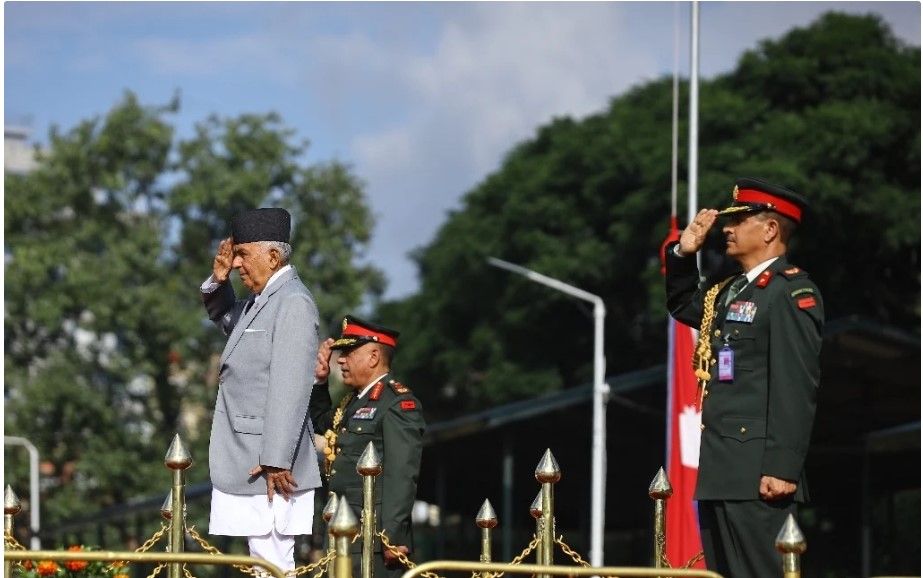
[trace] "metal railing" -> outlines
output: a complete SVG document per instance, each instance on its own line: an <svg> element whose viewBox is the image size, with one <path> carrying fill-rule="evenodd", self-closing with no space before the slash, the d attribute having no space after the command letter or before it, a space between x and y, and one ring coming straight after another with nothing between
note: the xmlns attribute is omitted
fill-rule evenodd
<svg viewBox="0 0 923 578"><path fill-rule="evenodd" d="M171 491L161 507L161 516L169 522L135 551L28 551L13 538L13 519L21 510L18 498L8 485L4 496L5 578L12 578L13 562L29 560L63 560L127 562L135 561L158 562L150 578L166 567L169 578L194 578L184 564L203 564L232 566L255 577L265 575L256 567L263 567L276 578L290 578L317 571L316 578L325 573L336 578L369 578L374 565L372 543L376 539L407 568L404 578L420 575L430 578L441 578L433 570L470 571L473 578L500 578L504 573L533 574L539 578L557 575L580 576L659 576L721 578L715 572L691 567L703 559L700 552L680 568L672 568L665 554L665 519L666 501L673 493L662 467L649 487L649 497L654 500L654 568L591 566L556 533L554 513L554 485L561 479L561 471L549 448L534 471L541 490L529 510L536 521L536 531L526 548L510 564L492 561L491 532L499 523L488 499L474 519L481 532L480 562L442 560L416 564L403 552L391 544L385 532L376 530L374 478L384 470L381 461L371 441L357 464L357 472L363 479L362 525L345 498L330 494L322 516L327 523L330 546L325 556L315 563L284 572L265 561L247 556L223 554L186 524L185 471L193 461L180 437L176 434L163 462L172 473ZM806 549L806 542L791 514L780 531L775 544L781 555L781 567L783 578L801 578L800 556ZM359 576L354 576L351 546L358 539L362 540ZM554 565L555 545L576 565ZM187 537L197 543L207 553L185 553L184 548ZM168 536L167 552L148 552L163 535ZM522 563L534 551L537 564Z"/></svg>

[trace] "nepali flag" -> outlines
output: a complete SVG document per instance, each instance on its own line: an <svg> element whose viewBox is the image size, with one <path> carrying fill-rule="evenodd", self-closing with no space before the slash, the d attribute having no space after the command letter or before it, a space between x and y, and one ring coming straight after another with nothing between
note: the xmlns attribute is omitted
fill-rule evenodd
<svg viewBox="0 0 923 578"><path fill-rule="evenodd" d="M669 317L669 330L667 418L667 476L674 491L666 505L666 555L671 567L681 568L702 552L696 505L693 498L697 477L699 459L701 412L697 405L697 382L692 365L695 337L693 329ZM679 239L675 216L672 217L670 234L661 248L661 257L668 243ZM704 569L705 565L702 559L690 567Z"/></svg>

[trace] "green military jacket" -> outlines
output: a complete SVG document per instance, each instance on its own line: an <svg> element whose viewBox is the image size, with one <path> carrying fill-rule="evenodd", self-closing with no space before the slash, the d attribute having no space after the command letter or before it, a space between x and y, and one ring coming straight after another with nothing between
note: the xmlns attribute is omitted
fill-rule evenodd
<svg viewBox="0 0 923 578"><path fill-rule="evenodd" d="M336 458L332 464L328 481L329 489L339 497L345 496L358 518L363 508L362 477L356 471L357 462L371 440L382 462L382 472L375 479L376 531L384 531L391 545L405 545L413 552L413 538L411 514L416 495L422 452L422 437L425 430L425 423L420 402L409 389L385 375L360 399L354 397L344 409L342 418L336 430ZM327 383L315 384L310 403L310 413L315 432L321 434L332 428L336 409L333 405ZM358 540L352 544L355 553L360 551L362 542ZM376 540L375 551L381 552L380 540Z"/></svg>
<svg viewBox="0 0 923 578"><path fill-rule="evenodd" d="M728 304L723 303L730 286L725 286L716 296L714 307L715 314L706 336L710 341L709 378L702 394L702 425L699 465L695 500L759 500L760 476L767 475L798 483L795 500L806 501L807 493L803 470L813 426L820 373L819 360L824 322L823 303L820 291L803 270L793 266L782 256L775 261ZM674 255L672 245L666 248L666 284L668 310L675 319L698 330L703 317L705 293L714 283L699 284L699 274L694 256L682 258ZM731 378L719 376L719 354L725 346L733 353Z"/></svg>

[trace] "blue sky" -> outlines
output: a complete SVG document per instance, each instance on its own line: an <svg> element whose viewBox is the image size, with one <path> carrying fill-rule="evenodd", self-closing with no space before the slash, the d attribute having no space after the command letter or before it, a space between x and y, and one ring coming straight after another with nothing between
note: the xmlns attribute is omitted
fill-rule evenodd
<svg viewBox="0 0 923 578"><path fill-rule="evenodd" d="M611 98L638 84L673 72L675 15L679 12L681 73L689 73L689 3L647 2L6 2L3 7L5 124L30 125L36 142L45 142L52 123L67 131L83 119L104 115L129 89L150 105L167 103L177 89L181 95L181 113L169 118L183 138L211 113L230 118L243 113L277 111L300 138L310 140L308 163L336 159L349 164L366 185L366 192L377 221L373 245L366 258L386 271L390 283L386 298L402 297L418 289L416 271L406 254L428 242L463 195L499 167L506 152L556 115L580 118L603 110ZM920 2L700 2L700 71L705 79L732 69L741 53L794 27L807 25L827 10L880 14L905 43L920 46Z"/></svg>

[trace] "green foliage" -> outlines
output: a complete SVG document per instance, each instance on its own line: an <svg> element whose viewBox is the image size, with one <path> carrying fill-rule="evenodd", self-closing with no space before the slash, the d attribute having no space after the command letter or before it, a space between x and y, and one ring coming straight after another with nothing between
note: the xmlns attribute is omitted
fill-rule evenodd
<svg viewBox="0 0 923 578"><path fill-rule="evenodd" d="M335 319L365 300L380 296L384 283L380 270L355 264L369 242L372 223L361 183L339 163L304 165L305 144L292 144L293 133L276 114L205 119L190 139L176 141L167 117L179 107L178 99L163 107L145 107L129 92L105 117L85 121L67 132L51 131L51 144L34 173L5 176L5 240L7 252L5 288L5 433L29 438L52 473L43 478L42 517L46 527L77 514L168 491L171 481L162 459L175 433L180 433L197 462L187 473L187 484L207 479L207 445L211 410L217 385L216 363L226 338L207 321L198 287L209 274L217 242L228 235L228 219L239 211L260 206L286 206L293 214L293 262L312 290L325 319ZM22 494L28 483L24 455L9 453L6 481Z"/></svg>
<svg viewBox="0 0 923 578"><path fill-rule="evenodd" d="M590 382L592 369L593 323L589 304L487 264L487 256L501 258L603 297L607 306L605 348L609 375L663 362L666 352L666 315L658 250L668 231L670 206L672 78L644 84L613 100L607 110L581 120L555 119L509 153L502 167L469 192L430 244L415 252L422 282L421 292L400 302L382 304L378 316L403 331L397 371L426 400L429 419ZM810 198L811 209L791 251L793 260L810 272L824 293L828 318L860 315L919 332L920 170L920 49L902 46L878 18L831 14L743 55L735 71L700 84L699 207L727 206L735 177L750 175L786 184ZM708 270L715 274L728 266L723 257L723 236L717 230L703 259ZM681 138L679 180L685 182L686 140ZM685 185L680 185L681 222L685 220ZM686 119L681 120L680 135L687 132Z"/></svg>

